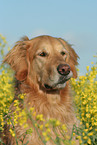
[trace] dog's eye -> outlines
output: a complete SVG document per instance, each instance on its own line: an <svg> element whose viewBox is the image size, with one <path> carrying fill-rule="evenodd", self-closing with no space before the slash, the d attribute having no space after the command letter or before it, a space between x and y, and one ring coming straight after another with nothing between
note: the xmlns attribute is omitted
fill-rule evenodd
<svg viewBox="0 0 97 145"><path fill-rule="evenodd" d="M38 55L44 57L47 56L47 53L45 52L43 52Z"/></svg>
<svg viewBox="0 0 97 145"><path fill-rule="evenodd" d="M63 56L66 54L63 50L61 53L62 57Z"/></svg>

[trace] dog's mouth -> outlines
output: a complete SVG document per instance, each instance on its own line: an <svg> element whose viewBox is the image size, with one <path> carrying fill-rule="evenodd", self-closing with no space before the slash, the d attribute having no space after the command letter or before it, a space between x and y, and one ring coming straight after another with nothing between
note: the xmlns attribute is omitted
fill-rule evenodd
<svg viewBox="0 0 97 145"><path fill-rule="evenodd" d="M54 89L55 90L57 85L66 83L70 78L66 79L63 79L61 80L57 83L52 86L48 85L49 84L44 84L44 87L48 90L53 90Z"/></svg>
<svg viewBox="0 0 97 145"><path fill-rule="evenodd" d="M46 83L44 84L44 88L47 90L56 90L56 87L58 90L58 87L56 86L60 85L61 86L62 84L62 87L64 83L65 84L72 76L72 71L69 75L65 76L61 76L58 81L58 82L52 85L50 85ZM60 89L60 88L59 87L59 89Z"/></svg>
<svg viewBox="0 0 97 145"><path fill-rule="evenodd" d="M44 84L44 87L48 90L52 90L54 88L48 85L49 84Z"/></svg>

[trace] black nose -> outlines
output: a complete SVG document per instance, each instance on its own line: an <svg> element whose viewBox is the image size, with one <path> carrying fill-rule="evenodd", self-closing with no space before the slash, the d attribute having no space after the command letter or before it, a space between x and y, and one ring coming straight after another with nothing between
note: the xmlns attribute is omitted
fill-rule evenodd
<svg viewBox="0 0 97 145"><path fill-rule="evenodd" d="M70 72L70 66L67 64L60 64L57 68L58 73L62 75L68 75Z"/></svg>

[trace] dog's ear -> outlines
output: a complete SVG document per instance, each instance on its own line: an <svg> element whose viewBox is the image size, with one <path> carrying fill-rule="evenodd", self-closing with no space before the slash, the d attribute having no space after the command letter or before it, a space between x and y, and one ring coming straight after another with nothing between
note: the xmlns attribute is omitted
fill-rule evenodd
<svg viewBox="0 0 97 145"><path fill-rule="evenodd" d="M29 41L28 37L24 37L23 39L22 37L22 40L17 42L16 44L6 56L3 62L4 63L8 63L15 72L17 80L18 80L22 81L26 79L28 72L27 56L27 51L29 47Z"/></svg>
<svg viewBox="0 0 97 145"><path fill-rule="evenodd" d="M70 66L73 73L73 77L76 78L77 78L76 64L77 66L78 64L78 59L79 57L75 51L69 43L64 40L60 38L59 39L59 40L64 47L65 48L66 48L69 53L69 60L68 61L70 62L68 62Z"/></svg>

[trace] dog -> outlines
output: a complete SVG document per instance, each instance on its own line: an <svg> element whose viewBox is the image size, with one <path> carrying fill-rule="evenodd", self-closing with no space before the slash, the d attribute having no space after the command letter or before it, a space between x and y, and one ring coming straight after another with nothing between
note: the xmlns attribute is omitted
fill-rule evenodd
<svg viewBox="0 0 97 145"><path fill-rule="evenodd" d="M45 35L41 36L39 36L29 40L29 38L25 36L22 40L18 41L11 51L7 54L4 60L4 63L8 63L14 71L15 72L16 84L17 88L15 96L16 95L17 96L22 93L26 94L26 98L24 98L24 102L27 106L31 107L35 107L34 108L37 114L43 114L43 115L45 119L54 118L60 120L61 122L66 124L68 128L68 130L72 130L73 125L76 121L76 116L75 118L72 102L72 95L70 87L69 80L72 77L76 78L77 76L76 66L78 65L78 56L70 44L61 38L57 38ZM33 135L29 137L25 138L25 143L29 141L28 145L42 145L41 141L40 141L38 136L33 131ZM9 145L16 145L15 138L10 135L8 135L7 141L3 141ZM22 128L19 125L15 126L17 137L22 134L25 130L24 128L20 129ZM52 145L52 143L48 141L48 145ZM28 124L30 124L29 121ZM21 145L21 143L18 144Z"/></svg>

